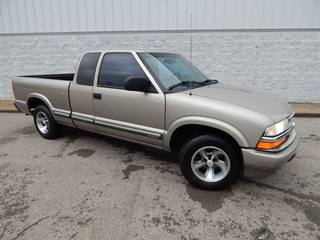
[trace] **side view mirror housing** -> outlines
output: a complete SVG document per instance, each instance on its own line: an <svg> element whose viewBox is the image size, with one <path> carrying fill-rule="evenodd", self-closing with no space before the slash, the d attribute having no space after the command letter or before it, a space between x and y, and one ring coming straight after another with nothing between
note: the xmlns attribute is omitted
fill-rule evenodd
<svg viewBox="0 0 320 240"><path fill-rule="evenodd" d="M129 91L134 91L147 92L150 84L150 82L146 77L142 76L130 76L126 78L124 84L124 88Z"/></svg>

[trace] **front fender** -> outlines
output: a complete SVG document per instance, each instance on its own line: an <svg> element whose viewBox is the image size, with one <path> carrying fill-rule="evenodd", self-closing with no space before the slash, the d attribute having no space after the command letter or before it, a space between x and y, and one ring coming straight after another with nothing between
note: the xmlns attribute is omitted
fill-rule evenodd
<svg viewBox="0 0 320 240"><path fill-rule="evenodd" d="M164 137L164 149L168 151L170 150L170 140L175 130L182 126L187 125L199 125L214 128L224 132L228 134L232 137L233 137L240 147L249 147L249 143L247 139L242 133L241 131L234 126L228 123L216 119L199 116L186 116L181 118L177 119L171 123L166 131L165 130Z"/></svg>

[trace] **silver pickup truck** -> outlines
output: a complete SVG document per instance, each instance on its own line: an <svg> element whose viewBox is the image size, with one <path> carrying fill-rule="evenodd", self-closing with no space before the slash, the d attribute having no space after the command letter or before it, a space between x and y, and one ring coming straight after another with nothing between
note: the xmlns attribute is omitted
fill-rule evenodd
<svg viewBox="0 0 320 240"><path fill-rule="evenodd" d="M43 138L52 139L60 135L63 125L74 127L146 145L178 154L181 171L188 181L199 188L210 189L219 189L230 185L240 174L253 177L267 176L294 157L299 143L299 138L295 132L294 112L289 104L273 96L221 83L216 80L208 78L179 54L129 51L94 51L83 54L75 74L40 75L15 77L12 83L16 107L21 111L33 116L36 129Z"/></svg>

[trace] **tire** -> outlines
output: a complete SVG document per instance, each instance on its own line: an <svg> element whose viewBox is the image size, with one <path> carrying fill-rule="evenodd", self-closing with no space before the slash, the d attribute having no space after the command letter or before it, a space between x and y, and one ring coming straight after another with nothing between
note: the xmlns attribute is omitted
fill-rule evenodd
<svg viewBox="0 0 320 240"><path fill-rule="evenodd" d="M56 122L52 116L51 112L48 109L48 108L42 105L40 105L35 108L33 115L34 117L34 123L37 130L39 134L43 137L47 139L52 139L56 138L61 135L62 131L62 126Z"/></svg>
<svg viewBox="0 0 320 240"><path fill-rule="evenodd" d="M199 188L209 190L218 190L227 187L235 181L239 175L242 167L242 163L241 159L238 155L237 150L224 140L218 137L211 135L200 135L186 142L180 151L179 160L181 171L185 178L193 185Z"/></svg>

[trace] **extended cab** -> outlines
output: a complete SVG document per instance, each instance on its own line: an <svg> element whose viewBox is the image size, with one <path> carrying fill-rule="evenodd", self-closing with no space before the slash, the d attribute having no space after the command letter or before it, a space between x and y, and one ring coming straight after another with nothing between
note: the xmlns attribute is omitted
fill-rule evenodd
<svg viewBox="0 0 320 240"><path fill-rule="evenodd" d="M198 187L208 189L220 189L230 184L242 173L246 176L262 177L270 174L295 156L299 141L292 118L294 113L290 105L278 98L262 93L257 93L250 90L220 83L216 80L209 79L180 55L169 53L159 53L128 51L97 51L84 53L79 63L75 74L40 75L15 77L12 83L16 107L21 111L33 116L36 128L40 135L48 139L56 138L61 132L62 125L78 128L130 141L179 154L180 169L187 180Z"/></svg>

